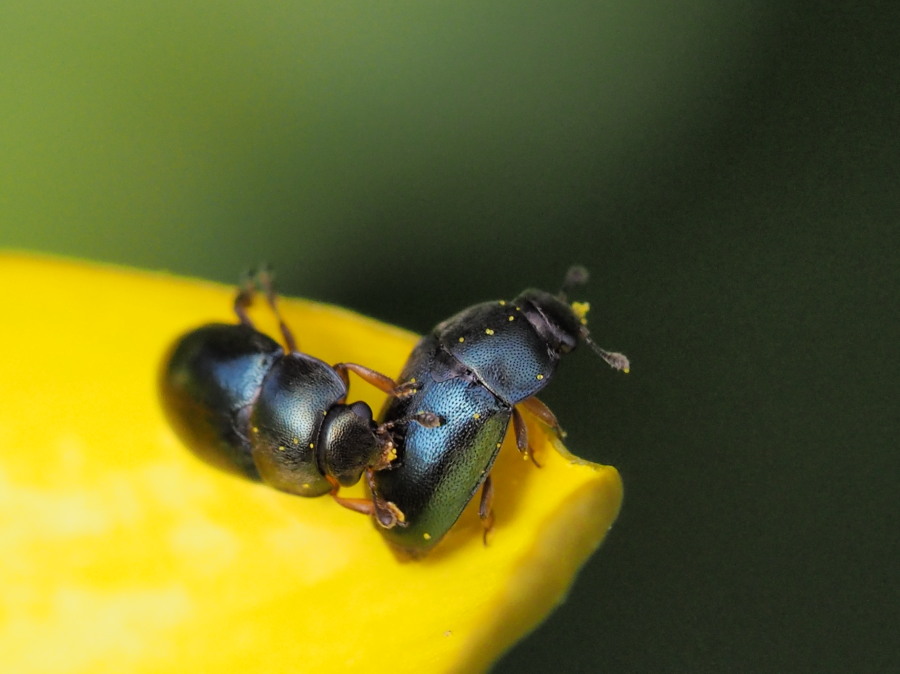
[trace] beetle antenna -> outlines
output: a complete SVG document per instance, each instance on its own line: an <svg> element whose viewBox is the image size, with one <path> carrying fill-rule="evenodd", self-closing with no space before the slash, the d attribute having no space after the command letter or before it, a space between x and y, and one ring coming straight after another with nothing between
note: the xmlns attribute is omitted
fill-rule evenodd
<svg viewBox="0 0 900 674"><path fill-rule="evenodd" d="M428 411L420 411L416 413L402 418L382 423L380 427L389 430L398 425L413 422L418 423L424 427L429 428L435 428L441 426L445 421L443 417L435 413Z"/></svg>
<svg viewBox="0 0 900 674"><path fill-rule="evenodd" d="M630 361L623 353L608 351L598 346L590 337L585 330L582 335L583 339L591 348L599 356L613 369L622 371L627 374L630 370Z"/></svg>
<svg viewBox="0 0 900 674"><path fill-rule="evenodd" d="M589 273L587 269L580 265L574 265L569 268L564 279L562 287L560 291L559 296L562 301L567 301L568 294L574 288L586 284L589 278Z"/></svg>
<svg viewBox="0 0 900 674"><path fill-rule="evenodd" d="M255 276L258 285L265 295L268 304L275 315L279 323L279 327L289 351L292 352L297 352L297 345L296 340L292 332L284 320L276 304L276 293L274 288L275 282L275 273L273 268L265 262L260 267Z"/></svg>
<svg viewBox="0 0 900 674"><path fill-rule="evenodd" d="M252 306L257 291L263 292L269 306L277 318L282 335L289 352L296 352L298 347L294 336L281 315L276 303L277 294L274 288L275 284L275 274L273 268L266 263L262 263L258 269L245 272L241 277L238 293L235 298L234 305L234 310L241 324L255 328L246 311Z"/></svg>
<svg viewBox="0 0 900 674"><path fill-rule="evenodd" d="M238 292L234 299L233 309L241 324L253 328L254 326L247 313L247 309L252 305L255 292L254 273L252 270L248 270L241 275L238 286Z"/></svg>

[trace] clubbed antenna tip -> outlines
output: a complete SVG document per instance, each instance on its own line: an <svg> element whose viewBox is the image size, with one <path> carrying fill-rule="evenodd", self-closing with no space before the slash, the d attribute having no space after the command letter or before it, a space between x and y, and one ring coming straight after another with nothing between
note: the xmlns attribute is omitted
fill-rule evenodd
<svg viewBox="0 0 900 674"><path fill-rule="evenodd" d="M589 344L593 351L599 355L608 365L614 369L619 370L627 374L630 370L630 363L628 358L622 353L608 351L600 347L589 338L584 340Z"/></svg>
<svg viewBox="0 0 900 674"><path fill-rule="evenodd" d="M572 265L569 269L565 277L560 294L562 299L565 300L572 289L578 286L584 285L589 280L589 273L587 269L580 265Z"/></svg>

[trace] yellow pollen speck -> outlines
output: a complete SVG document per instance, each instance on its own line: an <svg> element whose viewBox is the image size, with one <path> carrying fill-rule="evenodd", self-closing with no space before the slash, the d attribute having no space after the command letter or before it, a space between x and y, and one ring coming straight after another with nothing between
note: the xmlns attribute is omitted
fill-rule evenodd
<svg viewBox="0 0 900 674"><path fill-rule="evenodd" d="M327 416L327 410L324 410L323 412L323 416Z"/></svg>
<svg viewBox="0 0 900 674"><path fill-rule="evenodd" d="M314 443L309 443L309 448L312 449L314 448Z"/></svg>
<svg viewBox="0 0 900 674"><path fill-rule="evenodd" d="M508 318L509 321L514 321L515 317L512 315L511 314Z"/></svg>
<svg viewBox="0 0 900 674"><path fill-rule="evenodd" d="M571 305L572 310L579 319L582 324L586 325L587 321L586 316L590 308L590 304L586 302L573 302Z"/></svg>
<svg viewBox="0 0 900 674"><path fill-rule="evenodd" d="M428 533L426 531L423 535L424 540L431 540L431 535Z"/></svg>
<svg viewBox="0 0 900 674"><path fill-rule="evenodd" d="M630 368L624 368L623 371L623 373L628 374L630 372Z"/></svg>
<svg viewBox="0 0 900 674"><path fill-rule="evenodd" d="M489 328L485 330L485 334L489 335L493 335L495 331Z"/></svg>
<svg viewBox="0 0 900 674"><path fill-rule="evenodd" d="M536 376L537 380L541 380L545 377L544 376L543 374L539 374Z"/></svg>
<svg viewBox="0 0 900 674"><path fill-rule="evenodd" d="M309 483L303 483L302 487L305 489L309 488L310 487Z"/></svg>
<svg viewBox="0 0 900 674"><path fill-rule="evenodd" d="M286 449L286 447L282 445L279 445L278 448L279 451L285 451Z"/></svg>
<svg viewBox="0 0 900 674"><path fill-rule="evenodd" d="M295 437L292 438L292 443L295 445L299 444L299 438Z"/></svg>
<svg viewBox="0 0 900 674"><path fill-rule="evenodd" d="M473 413L473 418L477 420L478 418L479 420L481 416L480 413L475 413L474 415Z"/></svg>
<svg viewBox="0 0 900 674"><path fill-rule="evenodd" d="M259 433L259 428L255 426L253 427L252 428L252 432L257 433Z"/></svg>
<svg viewBox="0 0 900 674"><path fill-rule="evenodd" d="M417 379L414 377L410 379L410 383L416 383Z"/></svg>
<svg viewBox="0 0 900 674"><path fill-rule="evenodd" d="M463 337L459 337L458 341L461 343L465 341L465 338Z"/></svg>
<svg viewBox="0 0 900 674"><path fill-rule="evenodd" d="M498 442L496 445L497 448L499 449L501 447L502 443Z"/></svg>
<svg viewBox="0 0 900 674"><path fill-rule="evenodd" d="M504 306L506 305L506 301L504 300L500 300L499 303L500 306Z"/></svg>
<svg viewBox="0 0 900 674"><path fill-rule="evenodd" d="M529 458L529 454L526 450L525 452L522 452L522 456L523 460L527 461Z"/></svg>

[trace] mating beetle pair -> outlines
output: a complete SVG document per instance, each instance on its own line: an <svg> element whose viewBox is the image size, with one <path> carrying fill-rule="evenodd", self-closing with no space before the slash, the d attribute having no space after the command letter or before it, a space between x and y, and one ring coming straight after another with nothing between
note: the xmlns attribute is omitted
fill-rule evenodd
<svg viewBox="0 0 900 674"><path fill-rule="evenodd" d="M523 410L561 433L555 415L534 396L552 379L560 357L584 340L612 367L627 371L629 362L623 355L598 348L590 338L584 317L588 305L566 302L568 288L587 279L584 269L571 269L560 295L529 289L510 302L489 302L472 306L440 324L415 347L397 383L389 377L354 363L329 364L297 351L293 336L278 313L270 277L262 273L256 281L279 320L287 351L253 327L245 311L254 297L254 283L244 284L235 301L238 325L213 324L193 331L179 340L164 366L161 381L162 400L170 419L189 447L207 461L303 497L330 493L340 505L373 516L389 542L417 556L425 553L440 541L481 487L480 514L487 532L493 522L491 469L511 420L519 450L529 452ZM364 402L347 403L347 380L350 370L390 395L379 424ZM338 488L356 483L364 473L371 493L368 499L344 499Z"/></svg>

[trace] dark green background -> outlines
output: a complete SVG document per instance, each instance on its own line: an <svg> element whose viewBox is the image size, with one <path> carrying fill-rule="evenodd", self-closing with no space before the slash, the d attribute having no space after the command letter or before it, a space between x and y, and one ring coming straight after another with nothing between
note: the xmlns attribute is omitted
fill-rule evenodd
<svg viewBox="0 0 900 674"><path fill-rule="evenodd" d="M887 671L900 669L900 582L898 578L897 326L900 194L900 67L896 3L877 3L702 2L185 2L5 2L0 5L0 244L231 280L260 259L276 265L284 291L348 306L419 332L473 301L512 295L527 285L556 289L569 262L580 261L594 272L583 298L593 302L592 325L599 343L632 356L633 374L617 376L585 350L572 356L544 397L569 430L572 451L619 467L626 483L626 505L604 548L587 564L565 607L500 662L496 671Z"/></svg>

